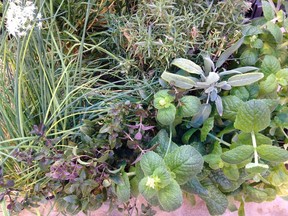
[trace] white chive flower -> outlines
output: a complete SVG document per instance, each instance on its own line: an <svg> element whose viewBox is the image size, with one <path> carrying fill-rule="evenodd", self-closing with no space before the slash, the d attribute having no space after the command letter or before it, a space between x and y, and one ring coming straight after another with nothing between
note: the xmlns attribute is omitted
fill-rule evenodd
<svg viewBox="0 0 288 216"><path fill-rule="evenodd" d="M26 35L32 28L35 23L37 28L41 28L42 27L41 14L37 12L37 6L31 1L26 1L25 3L21 1L17 0L10 0L9 3L8 9L5 17L6 19L6 28L9 34L14 36L15 37L21 37Z"/></svg>

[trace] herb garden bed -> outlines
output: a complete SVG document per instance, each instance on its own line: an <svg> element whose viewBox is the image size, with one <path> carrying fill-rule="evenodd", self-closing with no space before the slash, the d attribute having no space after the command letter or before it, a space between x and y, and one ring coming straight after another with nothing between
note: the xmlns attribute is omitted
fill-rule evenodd
<svg viewBox="0 0 288 216"><path fill-rule="evenodd" d="M0 2L3 11L1 15L0 72L0 198L3 215L30 214L28 210L32 208L37 212L49 211L41 214L60 214L78 215L90 213L100 215L109 208L109 214L132 215L185 215L187 211L200 215L228 215L263 214L275 205L284 202L288 195L288 96L288 33L287 1L274 1L270 0L254 1L253 5L262 8L251 21L246 18L251 2L240 0L217 1L153 0L134 1L90 0L84 1L46 0L28 1L11 0ZM278 212L272 212L280 216L285 209L281 207ZM266 209L259 210L258 203L263 203ZM49 205L42 204L49 199ZM264 203L274 200L271 204Z"/></svg>

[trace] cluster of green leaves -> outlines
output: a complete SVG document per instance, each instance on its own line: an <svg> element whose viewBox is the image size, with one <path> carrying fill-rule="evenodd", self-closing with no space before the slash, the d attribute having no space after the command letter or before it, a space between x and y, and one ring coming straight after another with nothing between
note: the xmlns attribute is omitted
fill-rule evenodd
<svg viewBox="0 0 288 216"><path fill-rule="evenodd" d="M244 214L244 202L261 202L274 200L276 195L287 196L287 170L284 164L288 161L287 143L287 84L287 27L287 14L280 9L281 1L275 7L271 2L263 1L264 17L254 21L243 29L243 37L228 49L222 53L214 65L213 61L206 55L202 55L204 62L204 71L200 66L189 60L181 58L173 60L171 65L181 68L173 72L164 71L161 77L173 87L169 90L162 80L162 84L167 89L161 90L154 95L154 106L157 111L156 118L161 126L169 130L173 141L185 146L189 145L195 147L202 155L205 163L201 173L187 181L181 189L186 192L199 195L206 203L211 215L223 214L227 208L236 209L227 201L232 197L240 202L239 214ZM236 67L233 63L225 66L222 72L218 72L221 66L226 63L229 57L241 54L239 63ZM212 204L210 188L217 196ZM251 56L252 51L256 53L253 62ZM268 45L277 49L267 50ZM201 106L201 100L205 101ZM211 104L215 103L215 109Z"/></svg>
<svg viewBox="0 0 288 216"><path fill-rule="evenodd" d="M287 2L283 1L278 1L277 7L269 1L262 1L264 17L262 17L252 21L249 25L245 26L242 31L243 36L237 45L241 46L239 49L239 56L241 65L248 66L256 66L261 68L261 72L265 75L265 79L259 85L260 90L259 94L263 97L268 97L273 98L277 97L275 91L279 85L283 87L287 86L287 67L288 63L287 59L287 46L288 40L287 36L288 24L288 20L287 13L284 12L282 8L288 8ZM287 92L282 87L282 91ZM282 7L279 6L283 3Z"/></svg>
<svg viewBox="0 0 288 216"><path fill-rule="evenodd" d="M142 170L144 174L144 178L139 182L139 191L145 198L149 202L154 205L159 205L166 211L172 211L178 209L182 204L182 192L179 186L186 183L191 178L196 176L201 170L203 166L203 160L199 152L189 145L185 146L177 147L172 151L170 153L168 148L167 150L169 153L163 157L164 159L155 152L149 152L144 155L141 159L140 164Z"/></svg>

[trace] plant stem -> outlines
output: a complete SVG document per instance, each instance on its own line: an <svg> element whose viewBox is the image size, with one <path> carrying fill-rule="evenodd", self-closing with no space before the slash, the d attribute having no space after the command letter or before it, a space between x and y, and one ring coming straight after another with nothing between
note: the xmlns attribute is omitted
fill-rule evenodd
<svg viewBox="0 0 288 216"><path fill-rule="evenodd" d="M127 173L126 173L128 177L131 176L135 176L136 174L136 172L129 172Z"/></svg>
<svg viewBox="0 0 288 216"><path fill-rule="evenodd" d="M173 126L171 122L170 126L169 130L170 128L169 141L168 146L164 157L166 157L166 156L168 153L171 145L172 139L172 131L173 127L172 129Z"/></svg>
<svg viewBox="0 0 288 216"><path fill-rule="evenodd" d="M231 146L231 144L213 135L209 133L208 132L208 136L212 137L213 138L223 144L229 147Z"/></svg>
<svg viewBox="0 0 288 216"><path fill-rule="evenodd" d="M257 166L258 162L258 154L256 148L257 148L257 144L255 134L253 130L251 133L253 148L254 146L254 153L255 163Z"/></svg>
<svg viewBox="0 0 288 216"><path fill-rule="evenodd" d="M282 127L280 127L281 130L284 136L288 139L288 136Z"/></svg>

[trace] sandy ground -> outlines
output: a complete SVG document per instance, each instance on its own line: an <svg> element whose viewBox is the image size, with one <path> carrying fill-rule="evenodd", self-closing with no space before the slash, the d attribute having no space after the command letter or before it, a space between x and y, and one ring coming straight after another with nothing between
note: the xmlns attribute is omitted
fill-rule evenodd
<svg viewBox="0 0 288 216"><path fill-rule="evenodd" d="M288 216L288 202L279 197L272 202L266 202L258 204L259 203L245 203L245 210L246 216ZM173 212L164 212L156 208L152 208L157 211L156 216L210 216L204 202L200 199L196 198L196 206L191 206L188 200L184 200L182 207ZM53 211L49 212L54 201L51 201L36 211L33 212L25 210L18 215L23 216L32 216L36 215L47 216L62 216L63 214ZM126 214L113 211L112 213L108 213L108 205L104 205L96 211L88 213L88 216L122 216ZM223 216L238 216L238 212L230 212L227 210ZM141 206L141 203L143 203L143 199L141 197L137 199L137 206ZM85 216L86 214L81 213L76 216ZM0 211L0 216L4 215ZM138 214L134 212L133 216Z"/></svg>

